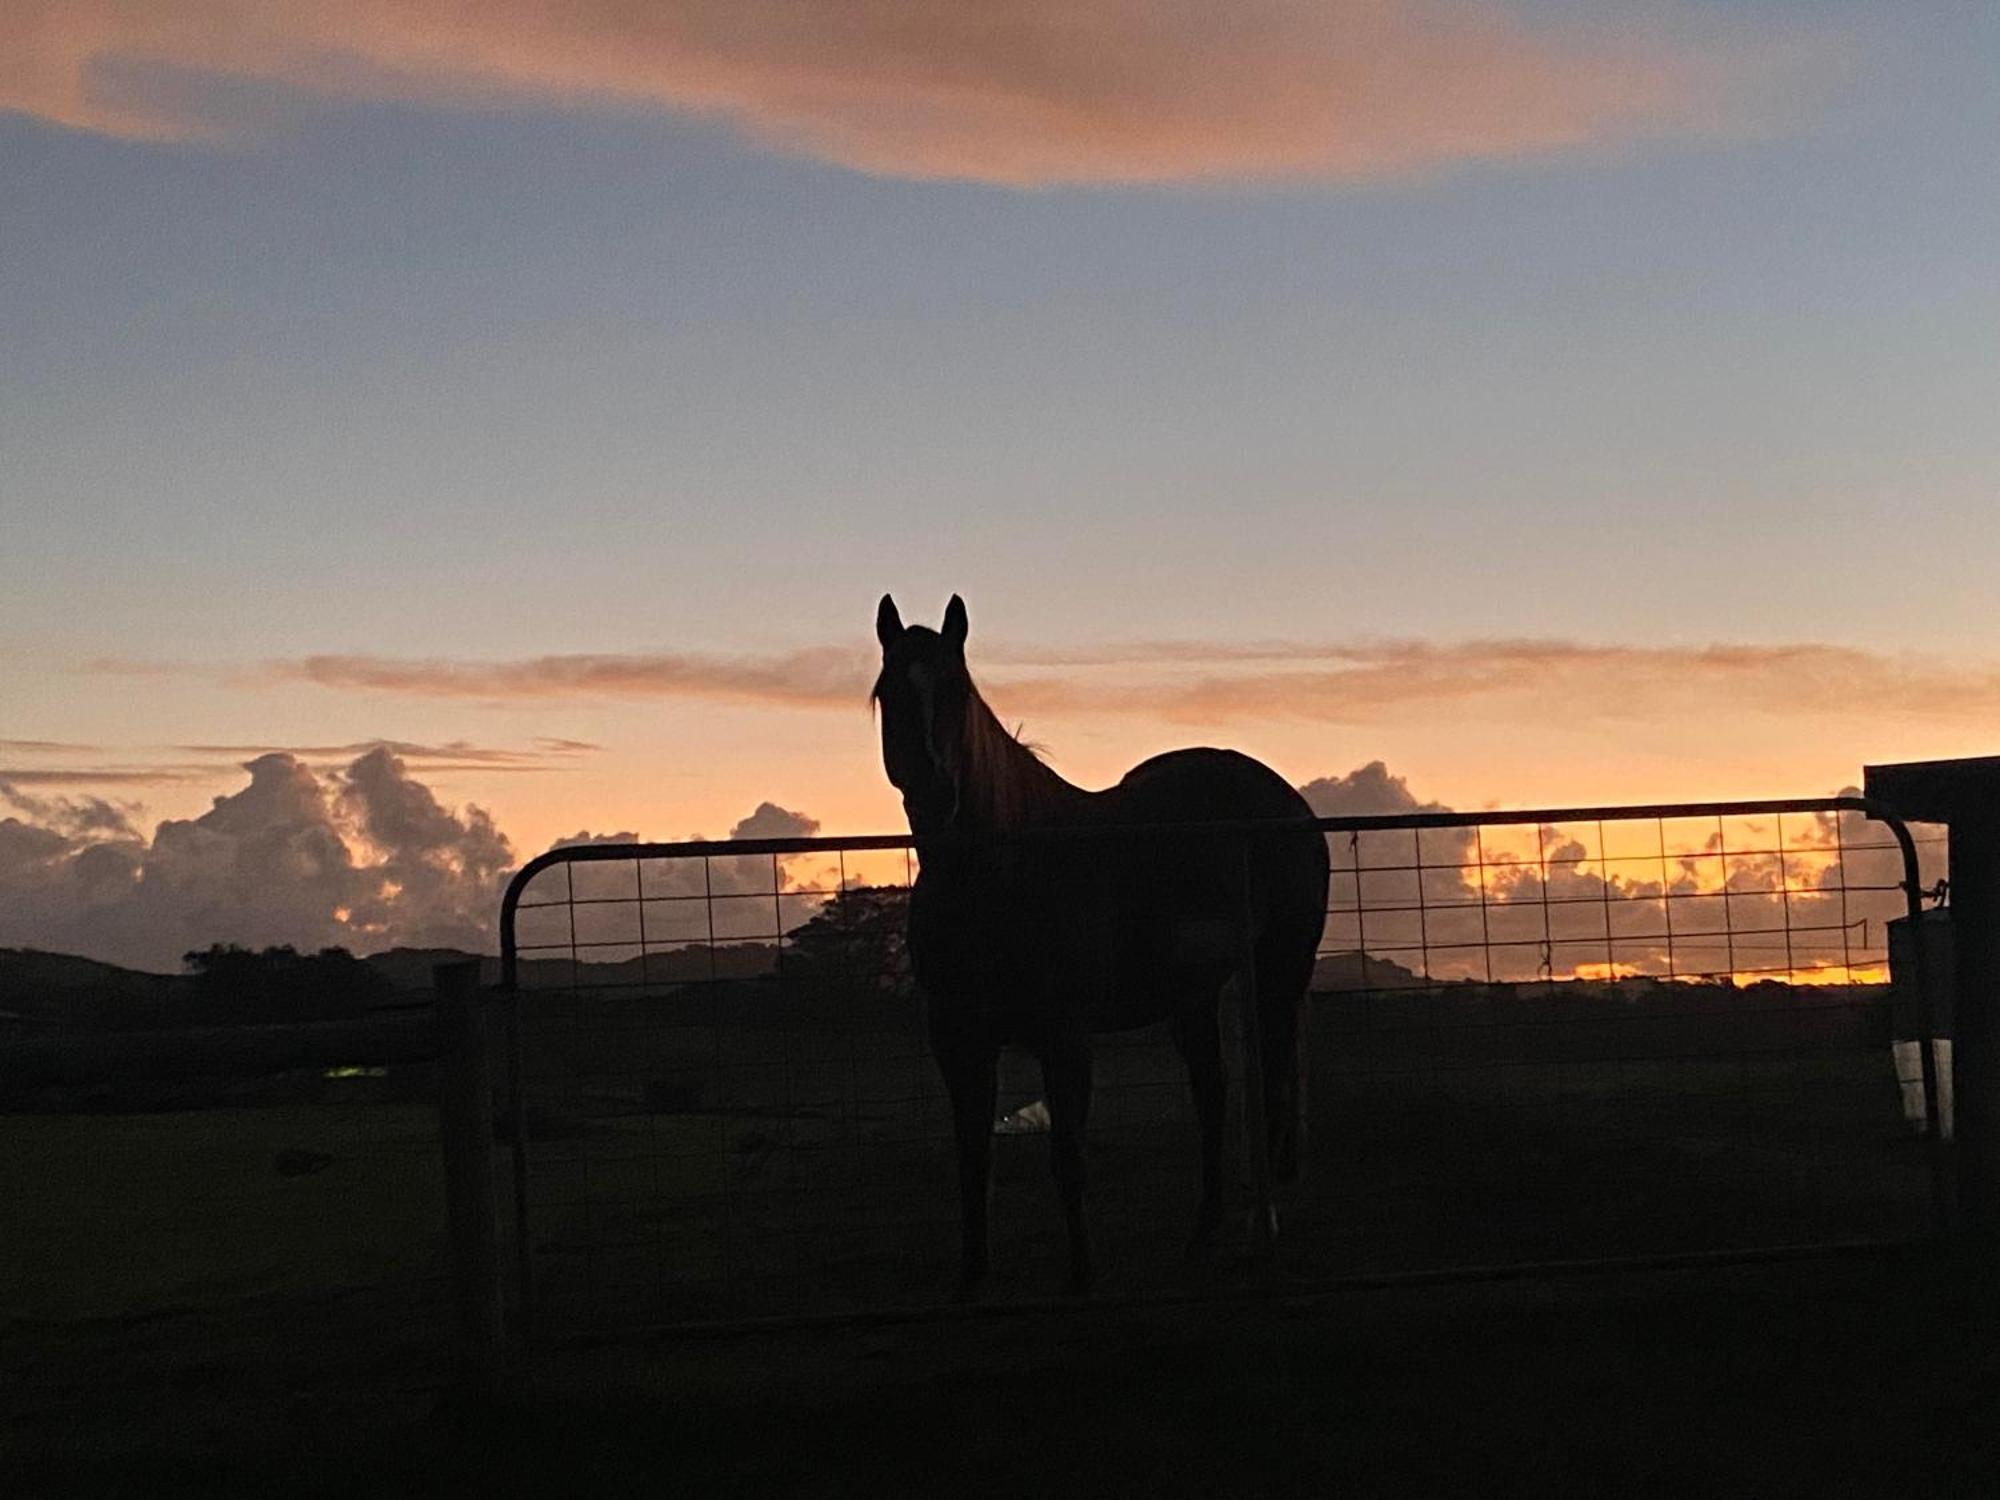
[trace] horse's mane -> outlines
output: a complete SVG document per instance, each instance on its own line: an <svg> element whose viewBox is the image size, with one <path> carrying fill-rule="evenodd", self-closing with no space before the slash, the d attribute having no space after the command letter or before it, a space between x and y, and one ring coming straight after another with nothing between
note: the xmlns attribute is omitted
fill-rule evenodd
<svg viewBox="0 0 2000 1500"><path fill-rule="evenodd" d="M978 690L968 671L965 677L966 701L961 748L965 783L960 796L969 798L988 827L999 829L1027 826L1041 821L1079 791L1045 763L1043 747L1026 741L1018 731L1009 732ZM883 697L883 678L879 675L867 696L872 715Z"/></svg>
<svg viewBox="0 0 2000 1500"><path fill-rule="evenodd" d="M1034 825L1068 801L1076 789L1045 763L1038 748L1005 727L967 674L962 748L965 782L960 796L971 796L991 828L1002 829Z"/></svg>

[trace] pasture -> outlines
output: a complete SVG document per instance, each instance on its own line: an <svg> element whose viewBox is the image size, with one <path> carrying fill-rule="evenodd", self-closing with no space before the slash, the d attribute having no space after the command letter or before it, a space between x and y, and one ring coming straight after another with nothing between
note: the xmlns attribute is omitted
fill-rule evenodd
<svg viewBox="0 0 2000 1500"><path fill-rule="evenodd" d="M1637 1006L1598 986L1572 985L1321 995L1310 1006L1309 1174L1284 1200L1278 1277L1304 1285L1355 1275L1923 1235L1932 1225L1930 1152L1902 1123L1886 1049L1869 1035L1879 989L1667 987ZM540 1333L929 1305L950 1274L955 1220L946 1104L908 1001L880 999L860 1019L816 991L739 982L649 995L531 994L523 997L528 1225ZM437 1274L443 1221L435 1118L402 1070L322 1085L315 1103L290 1079L231 1086L233 1107L116 1112L0 1114L0 1182L16 1223L0 1259L0 1317L42 1320L116 1316L265 1295L336 1290ZM1196 1185L1195 1128L1181 1064L1159 1027L1101 1040L1090 1142L1090 1203L1109 1295L1190 1294L1234 1284L1250 1273L1242 1213L1232 1213L1213 1261L1183 1262ZM995 1300L1034 1300L1059 1290L1060 1232L1041 1133L996 1136ZM511 1236L511 1111L496 1098L495 1162ZM1000 1107L1016 1109L1039 1094L1031 1061L1008 1056Z"/></svg>
<svg viewBox="0 0 2000 1500"><path fill-rule="evenodd" d="M1974 1473L1968 1411L1995 1391L1980 1285L1937 1249L1880 1259L1435 1285L1353 1286L1368 1273L1922 1233L1929 1221L1926 1151L1903 1127L1884 1050L1864 1034L1875 992L1679 991L1676 1013L1618 1012L1609 993L1554 990L1322 997L1313 1004L1312 1172L1290 1200L1276 1271L1254 1268L1238 1213L1212 1262L1181 1260L1195 1193L1193 1121L1172 1049L1146 1031L1103 1049L1091 1139L1092 1209L1105 1276L1095 1306L1061 1305L1062 1236L1039 1134L996 1138L995 1316L887 1318L742 1332L645 1336L661 1323L934 1304L950 1280L955 1243L948 1125L915 1032L885 999L868 1025L816 1024L806 992L771 993L762 1011L722 988L649 997L530 996L530 1217L544 1349L497 1425L462 1430L435 1417L449 1377L435 1117L394 1078L349 1080L314 1104L280 1080L272 1102L164 1112L0 1115L0 1184L13 1211L0 1272L10 1467L76 1488L259 1488L421 1490L440 1464L492 1486L763 1481L841 1491L952 1480L969 1490L1112 1483L1278 1485L1345 1477L1363 1492L1468 1470L1580 1478L1639 1462L1686 1482L1846 1472L1892 1473L1914 1452L1937 1473ZM1651 1434L1706 1423L1700 1443L1645 1456ZM1010 1062L1005 1105L1033 1097L1033 1072ZM1298 1298L1341 1276L1348 1290Z"/></svg>
<svg viewBox="0 0 2000 1500"><path fill-rule="evenodd" d="M1311 1004L1310 1173L1283 1200L1278 1277L1305 1285L1353 1275L1919 1235L1932 1223L1927 1152L1902 1123L1886 1049L1864 1038L1879 989L1664 987L1642 1005L1590 984L1322 995ZM810 990L736 985L645 997L566 993L525 996L529 1215L538 1326L544 1332L919 1305L942 1296L956 1242L947 1107L914 1021L845 1028ZM1232 1214L1216 1257L1192 1267L1180 1255L1196 1199L1195 1127L1182 1066L1156 1028L1101 1040L1090 1140L1090 1205L1107 1295L1183 1294L1235 1283L1250 1274L1242 1213ZM1063 1244L1042 1134L996 1138L994 1298L1033 1300L1059 1291ZM1013 1057L1003 1069L1002 1109L1017 1109L1040 1092L1032 1063Z"/></svg>
<svg viewBox="0 0 2000 1500"><path fill-rule="evenodd" d="M461 1419L440 1404L439 1327L408 1286L230 1304L158 1318L11 1327L0 1345L0 1374L10 1392L0 1467L15 1493L414 1495L461 1488L493 1494L794 1491L853 1496L893 1493L1418 1493L1460 1488L1785 1494L1990 1493L2000 1477L1992 1440L2000 1387L1995 1298L1975 1267L1935 1250L1890 1258L1353 1292L1312 1301L1098 1307L917 1323L774 1329L695 1339L611 1342L552 1354L491 1413Z"/></svg>
<svg viewBox="0 0 2000 1500"><path fill-rule="evenodd" d="M258 1298L320 1295L408 1280L429 1286L440 1274L439 1250L444 1228L435 1110L426 1106L364 1103L288 1103L154 1113L0 1114L0 1192L8 1206L9 1228L0 1251L0 1320L36 1324L156 1316Z"/></svg>

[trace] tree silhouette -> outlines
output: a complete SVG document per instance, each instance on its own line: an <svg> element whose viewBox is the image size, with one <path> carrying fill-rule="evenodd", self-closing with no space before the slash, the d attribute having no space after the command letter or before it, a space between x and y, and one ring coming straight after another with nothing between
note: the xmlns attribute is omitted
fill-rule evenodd
<svg viewBox="0 0 2000 1500"><path fill-rule="evenodd" d="M354 1015L388 999L394 992L390 981L342 947L328 947L314 954L302 954L288 944L256 951L232 944L216 944L184 955L193 1007L199 1020L223 1024L330 1019Z"/></svg>
<svg viewBox="0 0 2000 1500"><path fill-rule="evenodd" d="M853 886L828 898L818 913L786 936L785 963L787 976L848 993L870 995L905 994L911 987L906 941L909 891L901 886Z"/></svg>

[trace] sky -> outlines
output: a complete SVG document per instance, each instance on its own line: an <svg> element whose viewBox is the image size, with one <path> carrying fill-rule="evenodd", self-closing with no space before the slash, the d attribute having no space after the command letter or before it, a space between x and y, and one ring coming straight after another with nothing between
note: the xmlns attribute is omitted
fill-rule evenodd
<svg viewBox="0 0 2000 1500"><path fill-rule="evenodd" d="M560 837L901 828L865 703L878 596L933 624L954 591L970 606L969 661L995 707L1079 784L1105 786L1146 755L1192 742L1247 749L1302 784L1380 763L1419 800L1463 808L1826 793L1857 783L1862 763L2000 750L2000 426L1999 11L1980 3L1249 0L1225 9L1131 0L889 0L354 4L28 0L0 13L0 941L147 955L234 921L248 940L476 935L496 875Z"/></svg>

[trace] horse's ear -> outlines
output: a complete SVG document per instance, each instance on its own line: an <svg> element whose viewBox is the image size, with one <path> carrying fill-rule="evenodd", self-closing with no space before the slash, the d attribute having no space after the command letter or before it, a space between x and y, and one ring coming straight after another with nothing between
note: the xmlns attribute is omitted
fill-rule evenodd
<svg viewBox="0 0 2000 1500"><path fill-rule="evenodd" d="M880 644L886 649L902 636L905 628L891 596L886 593L879 602L876 623L876 631Z"/></svg>
<svg viewBox="0 0 2000 1500"><path fill-rule="evenodd" d="M960 596L954 594L947 605L941 633L945 641L953 647L962 650L968 634L968 624L966 608Z"/></svg>

